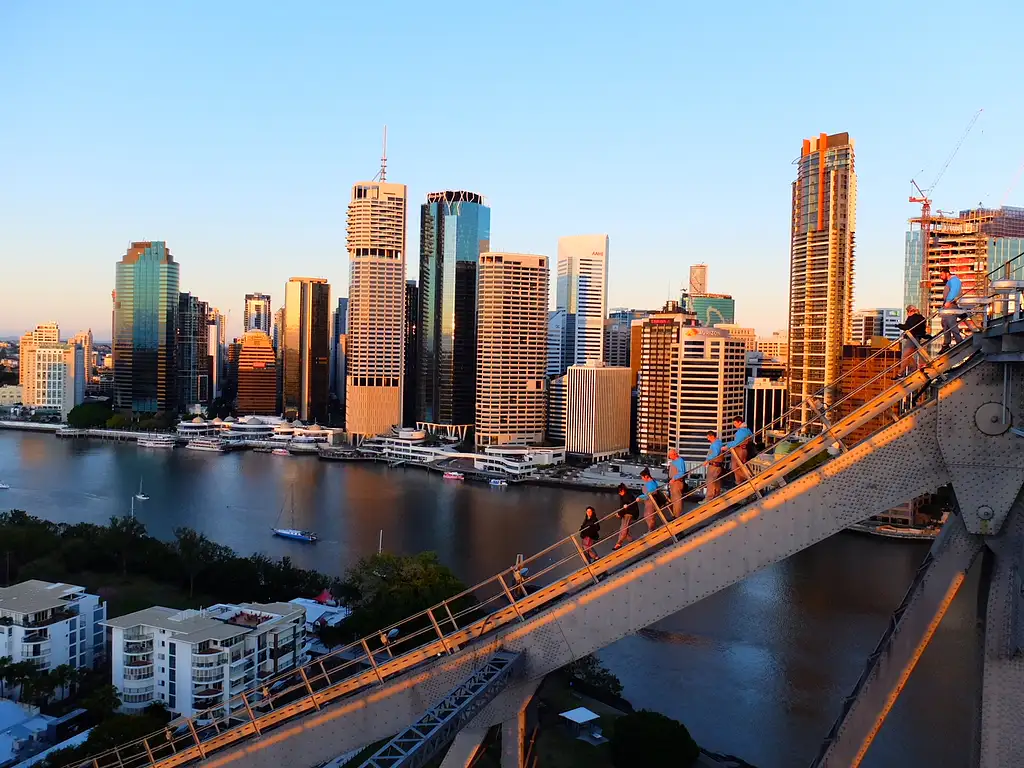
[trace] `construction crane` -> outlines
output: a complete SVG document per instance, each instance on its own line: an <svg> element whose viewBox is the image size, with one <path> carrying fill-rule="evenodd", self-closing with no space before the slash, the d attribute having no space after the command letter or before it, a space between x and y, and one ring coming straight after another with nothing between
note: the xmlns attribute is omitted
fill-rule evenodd
<svg viewBox="0 0 1024 768"><path fill-rule="evenodd" d="M932 227L931 208L932 200L930 196L932 192L939 183L967 137L984 110L980 108L973 116L954 147L943 164L931 185L923 191L914 178L911 183L916 191L916 195L912 194L909 198L909 202L921 205L922 273L921 277L920 290L921 303L926 305L921 310L927 310L927 305L930 287L929 266L930 244Z"/></svg>

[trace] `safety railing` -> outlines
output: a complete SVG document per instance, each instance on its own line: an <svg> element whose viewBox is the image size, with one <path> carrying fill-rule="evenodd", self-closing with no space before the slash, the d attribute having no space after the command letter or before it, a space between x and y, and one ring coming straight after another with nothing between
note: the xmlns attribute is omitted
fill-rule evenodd
<svg viewBox="0 0 1024 768"><path fill-rule="evenodd" d="M235 695L190 719L77 764L94 768L142 768L149 765L174 766L200 759L252 736L258 736L283 723L370 688L488 637L499 641L498 632L523 624L537 613L684 537L750 499L765 495L808 462L835 445L842 452L854 447L843 439L889 410L898 406L933 377L944 373L967 357L971 338L927 360L925 369L895 383L847 415L838 412L849 399L891 376L894 368L903 365L902 357L841 397L824 404L824 390L787 410L783 424L808 408L814 416L806 423L797 424L782 440L801 440L795 450L764 465L756 475L746 470L733 451L734 466L721 477L734 485L686 512L684 504L707 487L702 484L688 491L685 484L701 468L692 468L682 476L684 485L663 505L642 500L630 509L622 507L599 519L601 524L635 510L637 517L626 528L627 534L641 525L639 504L645 504L644 516L650 530L599 557L594 550L617 538L621 530L586 545L577 532L486 580L426 610L333 651L304 666L283 672L259 687ZM846 373L841 381L901 344L883 347ZM817 434L805 434L817 423Z"/></svg>

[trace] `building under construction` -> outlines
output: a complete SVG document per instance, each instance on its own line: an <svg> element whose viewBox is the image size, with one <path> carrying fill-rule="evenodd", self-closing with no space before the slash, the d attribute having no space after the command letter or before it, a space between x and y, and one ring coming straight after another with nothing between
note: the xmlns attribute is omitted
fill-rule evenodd
<svg viewBox="0 0 1024 768"><path fill-rule="evenodd" d="M910 228L906 235L904 305L917 305L926 316L932 316L940 307L944 284L937 273L944 266L961 279L964 292L981 294L987 291L986 276L1024 251L1024 208L1005 206L997 209L977 208L960 211L958 215L937 210L936 215L922 216L910 219ZM1024 279L1024 259L1019 259L994 277ZM940 320L936 316L931 322L931 330L934 334L940 327Z"/></svg>

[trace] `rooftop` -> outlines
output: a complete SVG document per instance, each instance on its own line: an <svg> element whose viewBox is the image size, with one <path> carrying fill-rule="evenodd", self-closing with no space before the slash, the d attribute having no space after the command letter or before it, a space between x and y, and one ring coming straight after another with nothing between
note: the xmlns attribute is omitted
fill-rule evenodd
<svg viewBox="0 0 1024 768"><path fill-rule="evenodd" d="M80 586L61 583L52 583L39 580L29 580L13 586L0 589L0 610L28 614L32 614L66 607L68 603L67 596L76 593L85 593L85 588Z"/></svg>
<svg viewBox="0 0 1024 768"><path fill-rule="evenodd" d="M281 618L292 619L302 611L302 607L286 603L244 604L238 605L218 604L202 610L178 610L156 606L106 621L104 625L116 628L127 629L142 626L165 630L174 634L176 640L195 644L210 640L222 641L248 632L265 622Z"/></svg>

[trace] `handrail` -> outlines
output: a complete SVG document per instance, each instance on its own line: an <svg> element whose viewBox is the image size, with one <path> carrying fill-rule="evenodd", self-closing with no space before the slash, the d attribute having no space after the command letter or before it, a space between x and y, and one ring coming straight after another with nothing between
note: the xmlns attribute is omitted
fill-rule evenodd
<svg viewBox="0 0 1024 768"><path fill-rule="evenodd" d="M466 644L520 620L577 587L585 588L598 576L646 555L736 504L752 493L768 492L775 482L876 416L880 401L885 403L879 414L905 398L910 376L832 424L788 454L773 462L769 468L676 518L667 518L664 513L673 503L654 507L663 522L658 528L593 563L579 553L578 534L571 535L510 568L430 608L264 682L262 686L232 696L228 701L184 721L188 731L176 736L169 728L88 759L79 765L95 768L130 768L161 764L178 766L254 734L369 685L381 683L441 654L458 652ZM955 356L971 337L931 359L928 366L936 375L952 367ZM827 417L842 402L876 382L895 366L890 367L819 412ZM832 383L830 387L899 344L899 340L883 347ZM779 418L783 419L824 394L824 387ZM540 579L569 565L570 570L555 581L542 586ZM559 559L550 556L569 542L572 546L569 554ZM604 522L624 511L621 507L598 520ZM684 471L683 478L690 477L705 464ZM537 573L525 574L529 565L543 566ZM424 644L410 642L425 636L436 638ZM808 424L802 424L781 439L786 440ZM480 610L496 601L498 607L492 611ZM355 666L355 673L342 677L341 672ZM724 479L736 473L738 466L720 477ZM504 574L512 574L513 583L504 582ZM441 627L450 623L454 628L446 633ZM615 533L596 543L611 541ZM707 484L685 494L691 496Z"/></svg>

